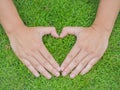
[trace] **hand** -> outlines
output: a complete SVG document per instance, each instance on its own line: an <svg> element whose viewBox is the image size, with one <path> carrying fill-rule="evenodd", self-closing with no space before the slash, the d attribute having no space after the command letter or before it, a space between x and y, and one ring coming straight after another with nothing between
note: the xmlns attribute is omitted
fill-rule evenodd
<svg viewBox="0 0 120 90"><path fill-rule="evenodd" d="M98 60L102 57L104 53L107 48L108 44L109 36L108 32L102 28L98 27L100 28L93 26L92 26L88 28L76 27L65 27L62 32L60 36L62 38L66 36L68 34L72 34L76 36L77 38L77 40L75 44L70 52L67 56L63 63L62 63L61 67L62 75L65 76L69 73L71 72L70 77L73 78L80 73L83 75L84 74L88 72Z"/></svg>
<svg viewBox="0 0 120 90"><path fill-rule="evenodd" d="M57 38L58 36L54 27L30 27L30 28L23 26L25 27L22 27L18 28L9 34L8 35L10 42L10 44L13 50L18 57L27 67L37 78L39 75L38 71L39 72L44 75L47 79L50 79L52 74L48 73L48 71L52 73L53 74L58 77L60 75L59 72L60 68L56 61L54 59L51 55L47 50L42 41L42 37L46 34L51 34L52 36Z"/></svg>

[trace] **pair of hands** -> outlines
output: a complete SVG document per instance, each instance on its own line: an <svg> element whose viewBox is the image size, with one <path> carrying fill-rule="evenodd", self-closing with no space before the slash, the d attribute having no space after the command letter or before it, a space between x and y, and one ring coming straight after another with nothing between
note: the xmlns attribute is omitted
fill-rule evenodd
<svg viewBox="0 0 120 90"><path fill-rule="evenodd" d="M76 27L67 27L63 28L62 32L59 37L59 35L58 35L55 28L53 27L31 27L21 26L8 34L9 40L10 40L10 44L13 50L18 57L27 67L37 78L40 75L39 72L43 75L48 79L49 79L52 77L50 73L51 73L57 77L60 76L60 73L58 72L62 71L62 75L65 76L71 72L70 77L73 78L77 75L79 74L83 74L82 75L88 72L92 67L103 55L108 45L109 35L107 31L100 27L94 26L88 27L90 28ZM52 56L48 51L44 45L43 41L42 43L42 37L46 34L51 34L53 37L58 38L63 38L68 34L72 34L76 36L77 38L76 42L72 49L63 62L61 66L56 62Z"/></svg>

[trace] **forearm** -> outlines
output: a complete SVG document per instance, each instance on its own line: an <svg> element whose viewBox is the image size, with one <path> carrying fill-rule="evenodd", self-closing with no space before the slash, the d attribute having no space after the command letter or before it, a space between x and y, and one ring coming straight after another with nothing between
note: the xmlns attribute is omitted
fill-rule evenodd
<svg viewBox="0 0 120 90"><path fill-rule="evenodd" d="M94 20L93 26L96 25L100 27L105 28L104 30L106 30L110 33L111 33L116 19L118 14L120 10L120 0L100 0L100 4L99 5L98 10L95 21Z"/></svg>
<svg viewBox="0 0 120 90"><path fill-rule="evenodd" d="M6 32L7 33L13 32L14 29L18 27L19 29L19 25L20 26L24 25L18 14L16 9L14 5L12 0L0 0L0 22L2 25Z"/></svg>

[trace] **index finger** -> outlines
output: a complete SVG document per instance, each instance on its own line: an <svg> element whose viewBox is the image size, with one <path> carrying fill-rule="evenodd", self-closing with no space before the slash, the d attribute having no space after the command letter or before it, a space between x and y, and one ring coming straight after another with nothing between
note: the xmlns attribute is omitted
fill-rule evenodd
<svg viewBox="0 0 120 90"><path fill-rule="evenodd" d="M69 64L73 59L76 55L77 57L77 55L80 51L80 47L79 49L77 42L73 47L72 49L63 62L61 66L61 71L63 71Z"/></svg>
<svg viewBox="0 0 120 90"><path fill-rule="evenodd" d="M46 57L46 59L53 67L59 71L60 71L60 66L59 65L55 60L48 50L46 48L42 42L41 46L42 44L42 48L39 50L44 57L45 59Z"/></svg>

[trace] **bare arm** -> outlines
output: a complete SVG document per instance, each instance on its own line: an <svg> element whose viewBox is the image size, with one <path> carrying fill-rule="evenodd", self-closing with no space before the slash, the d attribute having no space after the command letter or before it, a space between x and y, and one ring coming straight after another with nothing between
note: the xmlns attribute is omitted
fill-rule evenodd
<svg viewBox="0 0 120 90"><path fill-rule="evenodd" d="M51 78L51 74L48 72L50 72L56 76L59 76L59 65L57 63L47 50L44 45L42 41L42 36L46 34L50 34L55 37L59 37L58 36L54 27L30 27L30 28L24 25L18 14L16 9L12 1L13 0L0 0L0 21L7 34L10 41L10 44L13 50L18 57L28 68L37 78L39 76L39 72L45 76L45 77L49 79Z"/></svg>
<svg viewBox="0 0 120 90"><path fill-rule="evenodd" d="M18 14L16 9L14 5L13 4L12 0L0 0L0 21L2 25L6 32L6 33L13 32L13 30L16 28L18 28L25 25L23 23L19 16L19 14Z"/></svg>
<svg viewBox="0 0 120 90"><path fill-rule="evenodd" d="M103 27L104 28L110 33L111 33L116 19L118 14L120 10L120 0L100 0L100 2L98 10L95 21L94 20L93 26L94 24L100 26L98 27Z"/></svg>
<svg viewBox="0 0 120 90"><path fill-rule="evenodd" d="M77 39L76 43L64 61L61 66L62 74L64 76L71 72L70 77L73 78L80 73L82 75L88 72L98 60L102 57L108 46L108 44L109 38L111 33L116 19L120 9L120 0L100 0L100 2L98 10L95 21L94 22L92 26L86 28L82 27L65 27L62 32L60 36L62 38L66 36L68 34L72 34L76 35Z"/></svg>

